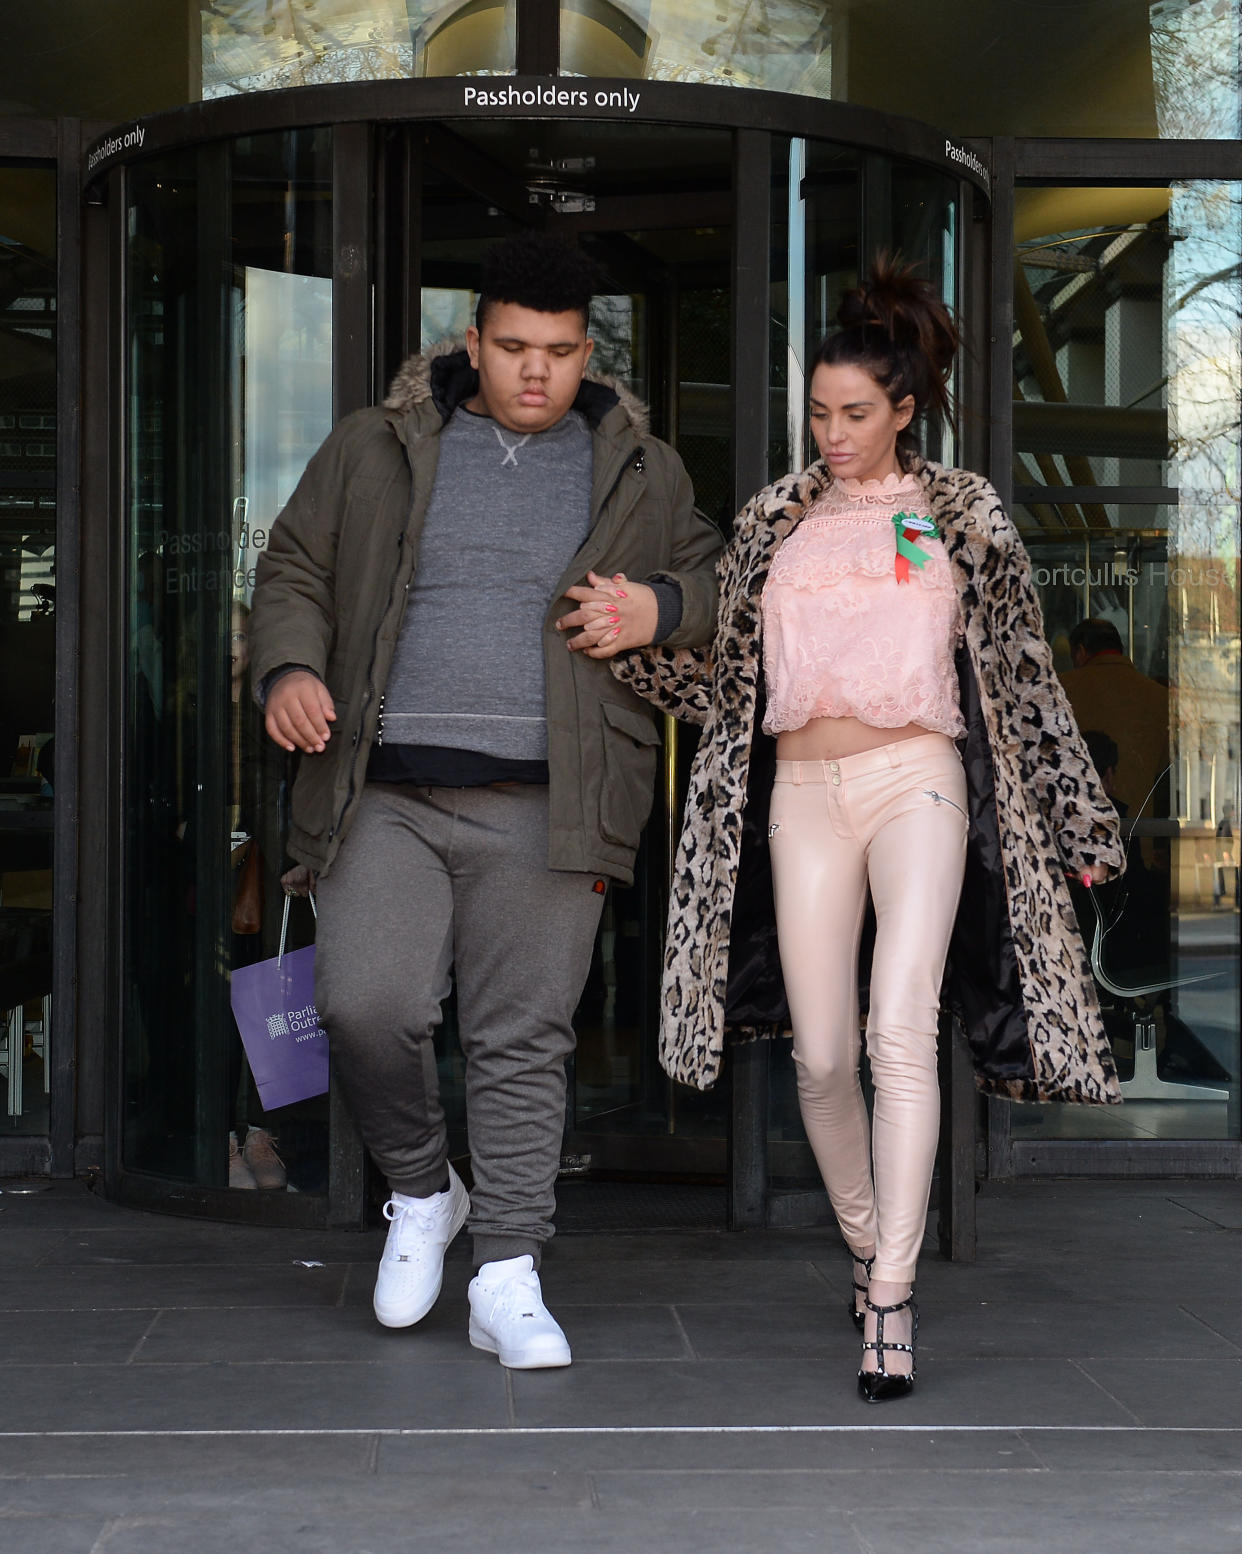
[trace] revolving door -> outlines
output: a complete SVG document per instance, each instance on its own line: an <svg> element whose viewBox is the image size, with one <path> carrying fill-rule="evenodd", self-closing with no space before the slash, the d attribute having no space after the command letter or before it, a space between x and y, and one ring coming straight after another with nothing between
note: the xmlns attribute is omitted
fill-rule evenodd
<svg viewBox="0 0 1242 1554"><path fill-rule="evenodd" d="M464 113L462 83L448 80L323 89L212 103L147 121L139 151L114 150L93 168L98 288L108 293L119 393L112 396L114 525L123 560L111 607L121 653L110 704L111 738L122 776L114 814L116 895L111 1003L120 1040L114 1064L109 1189L136 1202L273 1222L357 1223L366 1205L361 1149L334 1093L265 1114L256 1102L228 1006L231 971L275 955L281 933L290 763L265 740L247 677L245 634L257 556L309 456L338 417L379 397L403 360L465 332L486 245L525 226L563 233L592 251L609 280L593 308L594 367L624 381L649 407L652 430L682 454L702 509L728 532L732 514L760 486L805 462L805 361L869 254L885 246L918 260L950 304L980 320L981 258L968 238L986 195L929 129L832 104L715 88L647 87L641 117L606 83L589 83L594 117L548 109ZM737 1223L756 1222L772 1181L814 1181L784 1048L734 1065L734 1082L705 1095L671 1084L656 1064L657 999L665 901L692 737L668 721L660 785L632 888L612 890L580 1010L565 1143L567 1169L602 1175L730 1180ZM276 1132L288 1171L287 1191L248 1194L228 1189L230 1137L252 1126ZM437 1054L456 1152L465 1148L460 1063L449 1007ZM310 942L314 923L300 903L292 910L289 944ZM244 873L259 878L248 929L237 912ZM972 446L931 449L948 460L982 461L978 424ZM966 351L963 372L977 372L985 353ZM979 403L978 382L957 387Z"/></svg>

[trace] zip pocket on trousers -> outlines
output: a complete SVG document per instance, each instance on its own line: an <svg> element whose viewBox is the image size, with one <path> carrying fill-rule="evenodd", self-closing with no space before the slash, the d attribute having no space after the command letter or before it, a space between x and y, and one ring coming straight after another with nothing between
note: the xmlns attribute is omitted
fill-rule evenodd
<svg viewBox="0 0 1242 1554"><path fill-rule="evenodd" d="M965 810L953 800L933 789L926 789L921 790L924 795L929 797L937 804L944 803L948 804L962 814L964 818L968 818Z"/></svg>

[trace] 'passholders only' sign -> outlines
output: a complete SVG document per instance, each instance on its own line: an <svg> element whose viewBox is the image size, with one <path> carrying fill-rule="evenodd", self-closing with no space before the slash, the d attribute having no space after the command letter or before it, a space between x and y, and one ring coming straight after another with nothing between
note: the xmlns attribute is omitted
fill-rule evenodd
<svg viewBox="0 0 1242 1554"><path fill-rule="evenodd" d="M99 162L122 151L140 149L145 139L146 129L142 124L136 124L128 130L109 136L98 144L89 154L87 164L87 173L93 171Z"/></svg>
<svg viewBox="0 0 1242 1554"><path fill-rule="evenodd" d="M510 109L518 107L537 107L575 109L622 110L629 113L637 112L642 93L629 87L611 88L568 87L547 83L528 87L511 84L496 86L466 85L463 89L463 107L470 109Z"/></svg>

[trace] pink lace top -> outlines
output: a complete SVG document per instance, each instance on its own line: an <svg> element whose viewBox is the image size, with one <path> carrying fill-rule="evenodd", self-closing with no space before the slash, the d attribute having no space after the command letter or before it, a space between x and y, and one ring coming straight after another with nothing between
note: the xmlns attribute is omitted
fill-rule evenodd
<svg viewBox="0 0 1242 1554"><path fill-rule="evenodd" d="M955 737L964 732L953 656L961 630L959 600L941 539L921 532L913 542L928 558L923 566L908 562L908 581L898 582L896 513L929 519L931 511L917 478L893 474L882 481L835 480L778 549L763 591L763 648L767 703L763 729L771 734L798 729L814 717L851 717L878 728L897 728L910 723Z"/></svg>

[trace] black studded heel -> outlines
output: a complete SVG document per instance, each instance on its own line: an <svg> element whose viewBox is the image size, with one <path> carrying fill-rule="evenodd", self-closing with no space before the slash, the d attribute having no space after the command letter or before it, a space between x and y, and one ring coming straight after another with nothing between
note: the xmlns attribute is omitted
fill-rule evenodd
<svg viewBox="0 0 1242 1554"><path fill-rule="evenodd" d="M875 1253L868 1260L851 1253L852 1262L856 1266L851 1275L853 1291L866 1297L869 1286L866 1282L860 1284L853 1275L857 1268L863 1268L869 1281L875 1257ZM861 1332L865 1325L865 1313L858 1310L855 1296L851 1295L848 1305L849 1314L855 1328Z"/></svg>
<svg viewBox="0 0 1242 1554"><path fill-rule="evenodd" d="M866 1308L877 1316L877 1335L874 1341L864 1340L862 1349L875 1351L878 1356L878 1369L873 1372L858 1370L858 1387L860 1395L869 1403L876 1403L907 1395L912 1391L917 1370L915 1359L915 1348L918 1333L919 1317L912 1291L906 1299L893 1305L879 1306L866 1299ZM910 1343L886 1342L884 1336L885 1316L910 1309L912 1320ZM885 1366L886 1351L910 1353L911 1369L909 1374L889 1374Z"/></svg>

